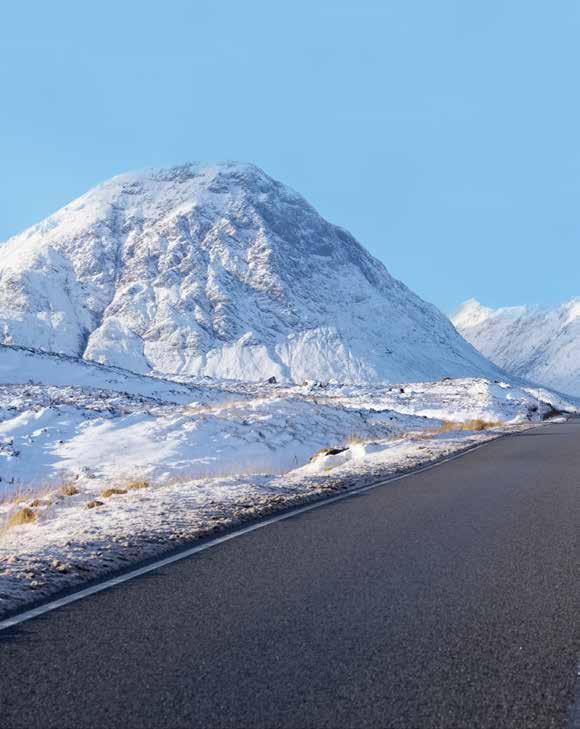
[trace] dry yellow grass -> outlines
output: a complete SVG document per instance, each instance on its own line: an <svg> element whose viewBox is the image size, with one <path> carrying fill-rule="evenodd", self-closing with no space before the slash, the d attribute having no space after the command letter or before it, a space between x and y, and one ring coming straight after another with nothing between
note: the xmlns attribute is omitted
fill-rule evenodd
<svg viewBox="0 0 580 729"><path fill-rule="evenodd" d="M127 493L127 489L124 489L115 487L111 487L105 489L100 493L101 497L106 498L110 497L114 495L122 495Z"/></svg>
<svg viewBox="0 0 580 729"><path fill-rule="evenodd" d="M0 495L0 507L11 504L17 505L21 505L25 502L30 502L35 499L50 499L55 490L59 488L59 484L40 483L35 486L24 485L13 488L6 494ZM29 507L34 504L28 503Z"/></svg>
<svg viewBox="0 0 580 729"><path fill-rule="evenodd" d="M59 493L64 496L73 496L79 494L80 492L78 488L72 484L67 484L62 485L59 490Z"/></svg>
<svg viewBox="0 0 580 729"><path fill-rule="evenodd" d="M128 491L145 489L149 487L149 483L145 481L133 481L126 484L126 488Z"/></svg>
<svg viewBox="0 0 580 729"><path fill-rule="evenodd" d="M34 498L36 491L27 487L19 487L16 489L12 490L7 494L2 495L0 498L0 506L8 504L16 504Z"/></svg>
<svg viewBox="0 0 580 729"><path fill-rule="evenodd" d="M445 421L442 424L435 432L439 433L443 433L455 431L481 431L502 426L504 424L500 421L488 421L479 418L461 422Z"/></svg>
<svg viewBox="0 0 580 729"><path fill-rule="evenodd" d="M6 531L17 526L30 523L35 522L37 518L36 512L32 508L24 507L13 512L8 518L3 531Z"/></svg>

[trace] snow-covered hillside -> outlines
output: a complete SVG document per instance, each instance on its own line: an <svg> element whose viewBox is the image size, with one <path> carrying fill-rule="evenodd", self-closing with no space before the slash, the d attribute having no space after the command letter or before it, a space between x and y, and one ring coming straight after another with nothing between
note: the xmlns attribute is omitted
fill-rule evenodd
<svg viewBox="0 0 580 729"><path fill-rule="evenodd" d="M459 332L483 354L496 364L513 374L576 396L580 395L580 298L574 298L558 307L542 309L523 306L493 309L485 307L474 299L465 302L453 316L452 320Z"/></svg>
<svg viewBox="0 0 580 729"><path fill-rule="evenodd" d="M78 356L139 372L196 374L258 381L270 376L298 382L311 378L344 382L404 381L452 376L497 376L496 369L464 341L441 313L397 281L344 230L328 223L300 196L250 164L224 163L209 166L191 165L165 170L123 175L102 184L42 222L8 241L0 250L0 320L1 342Z"/></svg>
<svg viewBox="0 0 580 729"><path fill-rule="evenodd" d="M187 384L153 378L55 354L40 353L0 345L0 497L22 488L37 490L50 483L96 479L97 484L143 478L163 482L169 479L210 477L248 473L280 473L304 465L316 450L346 442L351 436L361 439L386 438L414 429L437 428L442 421L471 420L514 422L538 419L551 410L546 401L562 407L551 393L530 392L506 383L469 379L398 385L294 385L216 381Z"/></svg>
<svg viewBox="0 0 580 729"><path fill-rule="evenodd" d="M259 516L350 487L373 482L450 455L494 437L507 428L527 428L562 409L576 411L576 407L549 392L514 386L511 382L476 379L377 385L300 384L233 382L180 375L180 382L150 377L66 356L0 345L0 613L144 557L162 553L172 547Z"/></svg>

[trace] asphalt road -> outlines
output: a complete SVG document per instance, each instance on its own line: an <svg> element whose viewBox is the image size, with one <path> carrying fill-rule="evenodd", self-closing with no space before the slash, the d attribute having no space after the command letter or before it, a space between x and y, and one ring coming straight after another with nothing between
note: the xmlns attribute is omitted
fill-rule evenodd
<svg viewBox="0 0 580 729"><path fill-rule="evenodd" d="M495 442L460 459L406 479L255 531L171 566L0 633L0 726L33 728L232 727L355 727L549 728L569 726L579 644L577 563L578 489L580 482L580 421L534 430Z"/></svg>

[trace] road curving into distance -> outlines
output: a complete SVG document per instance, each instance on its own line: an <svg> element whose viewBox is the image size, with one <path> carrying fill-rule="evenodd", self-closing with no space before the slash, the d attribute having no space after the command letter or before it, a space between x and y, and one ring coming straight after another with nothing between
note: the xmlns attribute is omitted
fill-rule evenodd
<svg viewBox="0 0 580 729"><path fill-rule="evenodd" d="M579 648L577 559L578 493L580 482L580 421L574 420L503 438L439 467L256 530L162 569L0 632L0 728L54 728L272 727L345 727L537 729L574 727L575 678Z"/></svg>

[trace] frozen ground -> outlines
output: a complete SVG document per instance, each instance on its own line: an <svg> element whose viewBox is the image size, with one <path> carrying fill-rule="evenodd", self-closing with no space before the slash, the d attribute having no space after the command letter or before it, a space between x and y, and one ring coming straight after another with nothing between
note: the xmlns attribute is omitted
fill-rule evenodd
<svg viewBox="0 0 580 729"><path fill-rule="evenodd" d="M471 379L379 386L249 384L188 378L178 382L146 377L66 358L2 346L0 356L0 462L0 613L148 556L280 508L416 467L496 436L508 428L527 427L553 414L552 408L573 410L575 405L560 400L547 391L523 389L505 382ZM497 424L492 428L478 433L441 427L445 421L463 422L478 419ZM338 451L311 458L320 448Z"/></svg>

